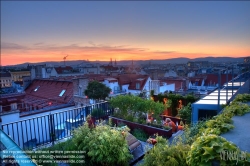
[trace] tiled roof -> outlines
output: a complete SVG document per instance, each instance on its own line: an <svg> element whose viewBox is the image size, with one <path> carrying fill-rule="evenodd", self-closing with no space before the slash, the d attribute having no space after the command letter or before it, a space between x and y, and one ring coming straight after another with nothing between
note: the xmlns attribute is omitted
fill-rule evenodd
<svg viewBox="0 0 250 166"><path fill-rule="evenodd" d="M219 78L218 74L206 74L207 78L205 82L206 86L207 85L211 83L213 84L213 83L217 84L218 82L218 78ZM232 74L228 74L228 80L227 78L227 74L221 74L221 85L222 85L228 81L226 80L231 81L233 77ZM236 78L236 75L235 76Z"/></svg>
<svg viewBox="0 0 250 166"><path fill-rule="evenodd" d="M166 82L164 83L171 84L175 84L175 91L179 91L182 87L183 90L187 90L186 83L185 84L186 80L185 79L179 78L162 78L160 79L159 79L161 83Z"/></svg>
<svg viewBox="0 0 250 166"><path fill-rule="evenodd" d="M136 83L139 83L140 85L140 90L144 90L142 89L145 85L147 80L148 80L149 76L147 75L130 74L129 74L125 74L117 76L118 82L120 85L124 85L129 84L129 87L128 88L132 90L137 90L136 87Z"/></svg>
<svg viewBox="0 0 250 166"><path fill-rule="evenodd" d="M115 82L119 81L115 78L107 77L109 78L106 78L104 79L110 82Z"/></svg>
<svg viewBox="0 0 250 166"><path fill-rule="evenodd" d="M23 101L30 104L37 106L42 107L48 106L62 104L67 104L73 97L73 82L71 81L67 81L47 80L38 80L38 79L33 81L25 91L26 95ZM58 95L63 91L61 90L66 90L64 94L61 96Z"/></svg>
<svg viewBox="0 0 250 166"><path fill-rule="evenodd" d="M71 71L74 69L70 66L67 66L63 67L59 66L61 67L55 67L55 71L56 70L58 74L61 74L65 71Z"/></svg>

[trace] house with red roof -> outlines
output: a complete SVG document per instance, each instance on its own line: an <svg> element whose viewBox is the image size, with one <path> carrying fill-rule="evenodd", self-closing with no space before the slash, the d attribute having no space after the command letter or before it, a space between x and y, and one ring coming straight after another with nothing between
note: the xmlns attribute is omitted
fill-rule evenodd
<svg viewBox="0 0 250 166"><path fill-rule="evenodd" d="M147 75L129 74L125 74L117 76L118 83L123 91L136 95L141 94L139 93L146 92L148 94L149 94L151 89L150 88L151 78Z"/></svg>
<svg viewBox="0 0 250 166"><path fill-rule="evenodd" d="M213 90L217 88L219 84L222 85L226 83L227 82L231 81L233 78L233 75L231 74L220 74L220 77L218 73L211 73L209 74L204 74L189 78L189 83L188 87L189 89L206 90ZM219 80L219 76L220 78L220 83ZM236 76L236 75L234 76L235 78Z"/></svg>
<svg viewBox="0 0 250 166"><path fill-rule="evenodd" d="M70 76L74 76L81 75L85 74L74 70L71 66L60 66L58 67L53 67L50 72L50 75L47 77L45 78L54 77L58 77L63 76L61 77Z"/></svg>
<svg viewBox="0 0 250 166"><path fill-rule="evenodd" d="M0 115L3 114L10 113L14 111L17 111L20 107L21 109L22 101L23 97L24 99L25 93L11 93L9 94L1 94L0 97Z"/></svg>
<svg viewBox="0 0 250 166"><path fill-rule="evenodd" d="M47 79L36 79L26 88L25 92L26 94L25 96L22 100L23 107L19 110L22 112L26 112L39 110L39 112L53 110L66 107L72 106L74 105L73 98L73 85L72 81L62 81Z"/></svg>
<svg viewBox="0 0 250 166"><path fill-rule="evenodd" d="M186 91L187 89L188 82L186 78L179 77L173 78L175 77L163 77L159 79L161 83L161 85L170 85L168 86L170 87L163 92L167 91L166 90L168 91Z"/></svg>

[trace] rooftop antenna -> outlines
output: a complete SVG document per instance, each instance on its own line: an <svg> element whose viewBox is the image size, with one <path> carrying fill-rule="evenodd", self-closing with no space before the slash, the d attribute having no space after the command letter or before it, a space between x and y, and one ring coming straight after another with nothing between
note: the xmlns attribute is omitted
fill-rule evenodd
<svg viewBox="0 0 250 166"><path fill-rule="evenodd" d="M68 58L68 55L63 58L64 62L64 67L65 65L65 61L67 56Z"/></svg>

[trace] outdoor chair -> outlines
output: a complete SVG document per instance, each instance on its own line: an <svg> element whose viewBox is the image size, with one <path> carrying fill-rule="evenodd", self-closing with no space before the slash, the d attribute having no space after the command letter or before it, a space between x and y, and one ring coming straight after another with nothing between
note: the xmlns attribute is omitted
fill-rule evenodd
<svg viewBox="0 0 250 166"><path fill-rule="evenodd" d="M141 143L138 139L128 132L127 131L126 140L128 144L130 153L133 153L133 151L140 147L141 147L141 150L143 150L142 144Z"/></svg>

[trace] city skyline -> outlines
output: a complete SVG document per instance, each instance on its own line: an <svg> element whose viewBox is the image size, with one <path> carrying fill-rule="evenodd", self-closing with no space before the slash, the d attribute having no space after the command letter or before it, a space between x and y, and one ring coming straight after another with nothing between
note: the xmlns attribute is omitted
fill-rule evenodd
<svg viewBox="0 0 250 166"><path fill-rule="evenodd" d="M93 61L97 60L108 61L111 57L117 61L124 60L170 59L180 57L185 57L192 58L213 56L216 57L239 57L250 56L250 2L218 2L214 1L200 2L179 2L165 1L161 2L141 1L133 2L127 1L111 2L67 1L43 2L39 1L29 2L23 2L3 1L1 7L1 65L13 65L27 62L58 61L63 61L63 57L68 55L67 60L88 60Z"/></svg>

